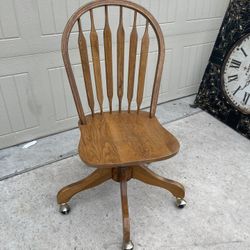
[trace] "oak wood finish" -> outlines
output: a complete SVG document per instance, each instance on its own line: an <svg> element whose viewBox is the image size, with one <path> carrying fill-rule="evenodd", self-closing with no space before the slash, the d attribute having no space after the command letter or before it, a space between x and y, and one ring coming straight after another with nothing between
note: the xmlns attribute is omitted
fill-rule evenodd
<svg viewBox="0 0 250 250"><path fill-rule="evenodd" d="M105 58L106 78L107 90L107 94L109 102L109 106L110 112L112 112L112 108L113 88L113 79L112 60L112 39L111 30L109 25L108 14L108 8L109 7L105 6L105 18L104 37L104 42Z"/></svg>
<svg viewBox="0 0 250 250"><path fill-rule="evenodd" d="M94 117L90 116L86 116L87 124L85 125L80 125L81 137L78 149L80 158L88 165L100 168L109 167L127 166L136 164L153 162L169 158L175 155L179 149L179 144L176 138L172 134L162 127L156 118L149 118L149 113L142 110L138 116L137 111L131 111L131 113L125 111L121 112L105 113L101 115L97 113Z"/></svg>
<svg viewBox="0 0 250 250"><path fill-rule="evenodd" d="M137 112L139 112L143 97L143 93L144 89L145 79L147 63L149 46L149 41L148 26L149 24L147 20L146 25L145 31L144 33L141 44L140 62L139 69L138 83L137 96Z"/></svg>
<svg viewBox="0 0 250 250"><path fill-rule="evenodd" d="M185 194L185 190L182 184L178 182L164 178L156 174L145 165L141 164L142 165L136 165L129 167L106 168L98 169L84 179L69 185L63 188L58 192L57 199L58 204L65 203L69 201L74 195L80 192L91 188L97 186L110 179L112 179L117 182L126 182L133 178L148 184L166 189L173 194L173 196L180 198L184 198Z"/></svg>
<svg viewBox="0 0 250 250"><path fill-rule="evenodd" d="M163 188L167 190L173 194L173 196L180 198L184 198L185 194L184 188L183 185L175 181L164 178L158 175L151 170L147 167L142 165L143 166L138 166L133 168L133 172L132 177L145 183Z"/></svg>
<svg viewBox="0 0 250 250"><path fill-rule="evenodd" d="M128 203L127 186L127 182L132 178L136 179L148 184L164 188L165 189L172 193L175 197L182 198L184 197L185 193L184 187L179 183L162 177L156 174L144 165L139 166L127 167L122 167L110 169L110 168L97 169L90 175L81 181L77 182L65 187L58 192L57 199L58 204L66 203L71 198L77 193L90 188L101 184L107 180L112 179L120 183L121 201L122 210L123 232L123 246L130 242L130 223Z"/></svg>
<svg viewBox="0 0 250 250"><path fill-rule="evenodd" d="M122 174L121 169L126 169L125 173L124 171L122 171L126 174L123 175L123 180L124 178L127 182L128 181L132 178L133 174L133 167L125 167L127 168L115 167L117 168L112 168L112 179L117 182L121 182L122 178Z"/></svg>
<svg viewBox="0 0 250 250"><path fill-rule="evenodd" d="M123 245L124 245L130 241L130 226L129 211L128 206L127 187L127 177L126 172L127 172L126 168L121 168L120 171L121 178L120 182L121 200L122 210L123 228Z"/></svg>
<svg viewBox="0 0 250 250"><path fill-rule="evenodd" d="M121 5L120 7L119 24L117 32L117 94L119 102L119 112L121 112L122 106L123 91L124 81L124 52L125 34L123 24L123 8Z"/></svg>
<svg viewBox="0 0 250 250"><path fill-rule="evenodd" d="M183 198L185 194L184 188L180 183L161 177L148 168L146 164L156 161L167 159L175 155L179 150L179 141L159 123L155 115L165 54L165 47L162 32L159 25L155 19L146 9L132 2L120 0L97 0L78 9L68 21L62 36L62 55L78 114L79 118L79 127L81 134L78 149L80 158L88 165L97 168L93 173L82 180L62 188L58 193L57 200L58 204L66 203L77 193L101 184L110 179L120 183L123 223L124 246L130 241L130 230L127 191L127 181L133 178L148 184L166 189L176 197ZM69 37L73 27L78 21L79 34L78 39L79 50L88 102L92 115L85 116L69 57L68 46ZM158 44L158 56L151 100L150 112L141 111L140 109L143 98L149 47L149 25L154 29ZM104 96L102 84L98 35L95 27L93 10L100 7L104 7L105 13L104 27L103 34L106 76L107 96L109 103L109 112L103 112L103 104ZM112 110L113 86L112 34L109 24L108 10L110 6L119 6L119 22L116 35L117 41L117 95L119 102L118 112ZM122 111L122 102L124 87L124 68L125 34L123 22L123 12L125 8L132 10L134 15L132 30L130 36L128 67L128 87L127 91L128 109ZM95 105L91 78L86 40L81 27L81 18L84 13L89 13L91 22L90 41L97 99L100 109L100 113L94 113ZM140 59L138 75L137 96L136 94L137 110L131 110L135 80L135 70L138 38L136 25L136 21L139 14L147 20L141 44Z"/></svg>
<svg viewBox="0 0 250 250"><path fill-rule="evenodd" d="M100 108L100 113L104 112L103 111L103 92L102 87L101 68L100 62L99 47L99 42L97 33L95 27L93 13L92 9L90 10L91 28L90 36L91 46L92 56L94 72L95 80L96 84L96 88L97 98Z"/></svg>
<svg viewBox="0 0 250 250"><path fill-rule="evenodd" d="M81 25L81 21L82 20L78 19L78 23L79 33L78 42L80 54L81 61L83 74L84 78L85 86L87 95L88 103L92 113L93 116L94 114L94 101L92 85L91 77L90 72L89 61L88 57L86 40L83 34L82 28Z"/></svg>
<svg viewBox="0 0 250 250"><path fill-rule="evenodd" d="M134 12L134 20L137 16L137 13L143 16L152 28L156 35L158 46L158 54L156 70L153 85L149 117L154 117L155 115L158 97L159 93L160 83L165 55L165 48L163 35L159 25L153 16L143 7L133 2L121 0L96 0L78 9L71 17L67 23L62 36L62 53L63 59L75 102L80 122L80 124L86 124L86 119L85 114L82 106L80 97L77 88L70 60L68 49L68 45L70 34L74 25L81 16L88 12L90 13L91 23L91 30L90 35L92 56L97 97L101 112L102 114L103 97L100 61L98 36L94 24L93 9L108 6L117 6L130 9ZM129 100L133 95L132 90L133 70L131 67L130 75ZM118 34L120 38L120 46L124 46L122 31ZM118 96L120 104L122 97L121 87L118 89L120 94ZM124 57L121 49L119 60L124 62ZM136 34L131 37L133 43L135 43ZM121 73L119 79L123 79L123 71L118 70ZM135 48L131 46L131 50L135 51ZM133 57L134 53L131 53L133 63ZM119 86L123 86L119 80ZM122 64L120 68L124 68Z"/></svg>
<svg viewBox="0 0 250 250"><path fill-rule="evenodd" d="M130 36L129 58L128 67L128 88L127 92L128 106L128 112L130 112L131 106L131 102L133 97L134 85L135 72L136 62L136 57L137 47L138 37L136 25L137 16L137 12L135 10L134 14L134 18L132 30Z"/></svg>
<svg viewBox="0 0 250 250"><path fill-rule="evenodd" d="M95 170L92 174L82 180L69 185L60 190L57 195L57 201L59 204L68 202L71 198L71 197L80 192L85 190L96 186L101 184L106 181L112 178L112 173L111 169L107 169L106 168L102 169L99 169Z"/></svg>

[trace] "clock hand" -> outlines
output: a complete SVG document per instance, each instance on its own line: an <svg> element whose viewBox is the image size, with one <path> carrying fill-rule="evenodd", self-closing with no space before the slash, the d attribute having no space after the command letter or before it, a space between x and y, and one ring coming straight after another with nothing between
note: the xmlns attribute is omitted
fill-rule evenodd
<svg viewBox="0 0 250 250"><path fill-rule="evenodd" d="M246 88L246 87L250 85L250 80L248 80L245 85L245 86L240 89L243 90Z"/></svg>

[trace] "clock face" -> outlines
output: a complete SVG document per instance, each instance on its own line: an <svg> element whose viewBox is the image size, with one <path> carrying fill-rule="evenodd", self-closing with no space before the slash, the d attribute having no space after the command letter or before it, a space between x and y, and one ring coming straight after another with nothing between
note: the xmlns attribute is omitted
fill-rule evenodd
<svg viewBox="0 0 250 250"><path fill-rule="evenodd" d="M247 35L240 39L234 46L230 51L224 63L222 73L222 84L224 92L227 97L230 101L237 109L246 114L250 114L250 34Z"/></svg>

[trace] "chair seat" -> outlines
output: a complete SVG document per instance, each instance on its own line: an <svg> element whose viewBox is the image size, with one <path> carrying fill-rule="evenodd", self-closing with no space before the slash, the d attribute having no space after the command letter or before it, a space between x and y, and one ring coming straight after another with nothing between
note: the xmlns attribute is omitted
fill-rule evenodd
<svg viewBox="0 0 250 250"><path fill-rule="evenodd" d="M90 115L86 117L87 121L87 125L80 125L81 136L79 144L79 154L81 159L88 165L98 167L103 167L126 166L157 161L169 158L175 155L179 149L179 142L173 135L164 128L161 125L156 118L149 118L149 113L140 111L138 115L134 110L133 112L116 112L99 114L95 114L93 117Z"/></svg>

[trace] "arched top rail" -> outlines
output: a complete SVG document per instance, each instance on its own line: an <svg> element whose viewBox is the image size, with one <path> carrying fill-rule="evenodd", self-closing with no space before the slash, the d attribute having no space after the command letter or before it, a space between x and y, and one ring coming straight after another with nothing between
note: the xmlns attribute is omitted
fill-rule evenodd
<svg viewBox="0 0 250 250"><path fill-rule="evenodd" d="M73 95L80 121L81 124L85 124L86 120L81 102L73 72L70 61L68 49L68 44L70 35L74 25L78 22L79 29L81 29L79 20L84 13L90 12L92 15L92 10L101 7L105 7L106 15L107 18L107 10L106 6L116 6L133 10L135 13L139 13L147 20L146 25L147 28L149 23L153 29L157 39L158 47L158 56L155 76L153 84L153 88L151 100L150 113L150 117L153 117L155 114L158 98L160 86L160 82L163 69L163 65L165 56L165 49L164 38L160 26L156 20L151 13L141 6L135 3L129 1L121 0L96 0L85 5L79 8L70 18L67 23L63 32L61 46L63 59ZM144 43L144 47L145 51L148 50L147 34L145 34ZM86 46L85 43L84 38L81 37L81 42L82 46ZM141 82L144 82L144 75L142 72L140 79ZM112 89L109 90L110 93L109 97L112 103ZM86 73L85 71L85 77L89 77L88 68ZM138 102L141 103L141 96L138 96ZM146 67L141 61L142 69ZM146 59L146 55L142 56L142 60ZM106 34L107 39L109 39L109 33ZM93 37L93 43L95 42L94 40L99 38ZM102 98L100 98L100 107L102 102ZM109 27L107 27L106 31L109 32ZM110 86L112 85L112 81L110 79ZM107 59L110 55L112 54L107 54ZM87 59L83 63L87 64ZM140 88L139 91L141 93L143 92ZM107 42L107 49L109 45ZM96 66L98 69L98 62ZM97 36L94 33L93 36ZM132 76L133 79L133 73ZM112 111L112 105L111 108Z"/></svg>
<svg viewBox="0 0 250 250"><path fill-rule="evenodd" d="M143 7L135 3L129 1L121 0L97 0L93 2L91 2L79 8L71 17L68 21L65 27L62 38L62 49L66 49L66 42L68 39L74 25L81 16L87 12L96 8L106 6L120 6L131 9L136 11L142 15L148 20L155 32L157 37L159 49L159 51L161 51L165 50L164 40L162 32L160 27L158 23L152 14L147 10Z"/></svg>

